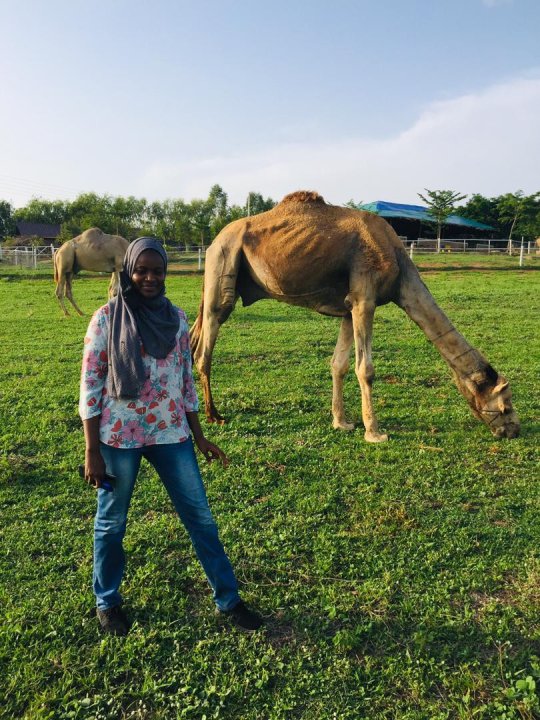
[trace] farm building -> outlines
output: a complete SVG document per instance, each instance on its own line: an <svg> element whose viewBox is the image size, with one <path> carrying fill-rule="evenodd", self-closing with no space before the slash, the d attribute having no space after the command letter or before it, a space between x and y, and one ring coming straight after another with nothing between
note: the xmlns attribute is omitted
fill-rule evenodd
<svg viewBox="0 0 540 720"><path fill-rule="evenodd" d="M405 237L409 240L415 240L420 237L433 237L435 233L435 226L427 208L422 206L396 203L384 201L376 201L370 203L359 205L359 209L375 213L386 219L401 237ZM452 214L448 218L443 228L443 236L455 238L484 238L497 231L494 227L458 215Z"/></svg>
<svg viewBox="0 0 540 720"><path fill-rule="evenodd" d="M16 223L16 228L15 235L23 240L26 238L31 239L29 238L37 237L42 238L45 244L53 243L57 239L61 229L60 224L35 223L22 221Z"/></svg>

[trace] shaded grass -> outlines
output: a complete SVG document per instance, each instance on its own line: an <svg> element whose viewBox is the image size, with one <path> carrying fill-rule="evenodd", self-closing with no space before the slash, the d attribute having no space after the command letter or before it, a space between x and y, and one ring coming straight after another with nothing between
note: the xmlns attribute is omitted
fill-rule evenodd
<svg viewBox="0 0 540 720"><path fill-rule="evenodd" d="M540 673L538 475L538 280L535 272L428 272L425 279L454 324L510 379L523 429L519 440L497 441L475 420L451 383L446 366L418 329L393 305L378 309L374 333L375 395L380 424L392 439L386 445L366 445L361 429L347 435L331 430L329 360L337 337L338 321L272 302L237 309L222 330L216 349L213 376L216 401L229 424L207 430L234 460L230 468L204 467L209 499L246 598L268 615L268 632L250 638L224 629L215 619L209 593L190 546L154 473L145 467L134 497L126 541L129 563L123 591L135 626L126 640L97 636L90 589L93 497L74 472L84 450L76 406L81 344L88 318L63 318L52 295L52 284L22 279L1 284L0 409L3 420L0 432L1 599L4 612L0 640L3 716L34 718L452 718L537 718L540 706L534 683ZM168 295L194 318L198 306L201 277L171 277L168 282ZM95 308L104 302L107 280L87 277L76 282L75 293L83 309ZM360 421L359 390L352 373L344 390L350 418Z"/></svg>

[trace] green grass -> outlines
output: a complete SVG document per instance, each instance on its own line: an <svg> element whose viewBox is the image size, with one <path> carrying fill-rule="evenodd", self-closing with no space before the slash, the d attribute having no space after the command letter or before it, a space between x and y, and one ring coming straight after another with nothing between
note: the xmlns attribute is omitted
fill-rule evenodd
<svg viewBox="0 0 540 720"><path fill-rule="evenodd" d="M375 400L381 428L391 436L388 444L366 445L361 428L347 435L331 430L329 365L339 322L271 301L237 308L221 332L214 357L213 383L217 405L230 422L207 432L233 459L230 468L203 467L211 505L246 599L269 616L267 632L251 637L223 628L215 619L210 594L187 539L154 473L144 468L133 500L127 534L128 568L123 589L134 627L127 639L98 636L90 586L94 496L74 472L83 455L83 438L76 409L82 338L89 318L62 318L51 284L28 274L10 274L0 285L0 400L1 622L0 641L2 716L8 718L124 718L361 719L540 718L540 552L538 469L538 273L531 270L426 272L427 284L456 325L510 380L523 429L520 439L497 442L473 416L452 383L446 366L418 329L394 305L378 309L374 332ZM168 280L168 295L194 319L199 300L201 276L172 276ZM74 282L75 297L88 312L104 302L107 279L87 276ZM352 371L345 386L348 416L359 422L359 390Z"/></svg>

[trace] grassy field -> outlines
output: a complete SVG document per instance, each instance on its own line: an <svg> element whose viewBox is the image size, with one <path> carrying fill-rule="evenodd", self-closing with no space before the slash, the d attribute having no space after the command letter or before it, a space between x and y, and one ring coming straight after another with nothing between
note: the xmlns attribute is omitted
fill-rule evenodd
<svg viewBox="0 0 540 720"><path fill-rule="evenodd" d="M0 716L8 718L194 718L338 720L479 718L504 720L540 717L540 539L538 465L539 272L452 269L446 255L439 269L424 273L430 289L460 330L510 379L523 430L520 439L497 442L473 416L452 383L446 366L418 329L394 305L378 309L374 333L375 400L381 427L391 438L385 445L366 445L361 428L348 435L331 430L329 365L339 322L271 301L236 310L218 337L213 378L217 406L230 422L207 431L232 457L231 467L203 467L210 502L247 601L267 615L267 631L249 637L223 626L216 620L210 594L188 541L156 476L146 466L135 491L127 534L128 568L123 589L134 627L128 638L102 638L97 631L90 585L94 496L74 472L83 455L83 440L76 407L82 338L89 318L63 318L44 274L0 269L0 374L1 378L0 477L1 547ZM171 275L167 294L194 319L199 300L200 275ZM75 297L88 312L105 302L107 279L88 276L75 282ZM360 420L359 390L352 372L345 387L349 417Z"/></svg>

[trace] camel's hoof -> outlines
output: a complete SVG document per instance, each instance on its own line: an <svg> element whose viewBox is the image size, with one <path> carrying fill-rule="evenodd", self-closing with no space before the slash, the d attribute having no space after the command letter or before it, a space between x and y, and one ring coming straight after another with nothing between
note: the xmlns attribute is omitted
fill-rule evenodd
<svg viewBox="0 0 540 720"><path fill-rule="evenodd" d="M388 436L389 435L375 432L366 432L364 436L366 442L377 443L384 442L388 441Z"/></svg>
<svg viewBox="0 0 540 720"><path fill-rule="evenodd" d="M353 423L346 422L345 420L341 421L334 420L333 423L333 428L336 429L344 431L350 431L354 430L355 426Z"/></svg>

